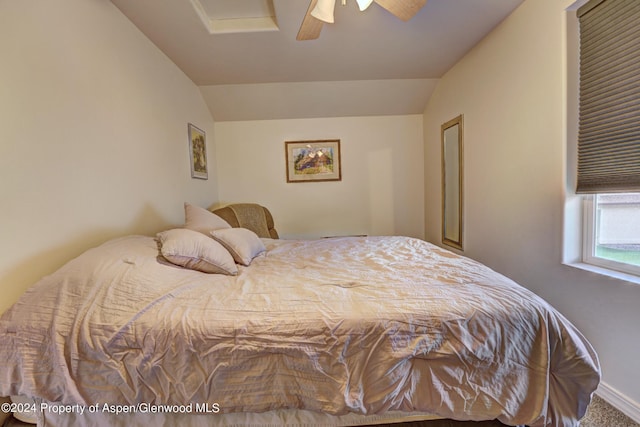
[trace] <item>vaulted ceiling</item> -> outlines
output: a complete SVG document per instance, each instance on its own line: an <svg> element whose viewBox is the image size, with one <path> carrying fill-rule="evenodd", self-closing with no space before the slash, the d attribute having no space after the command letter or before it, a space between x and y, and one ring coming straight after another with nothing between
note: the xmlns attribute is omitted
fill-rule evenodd
<svg viewBox="0 0 640 427"><path fill-rule="evenodd" d="M402 21L375 3L361 13L354 0L336 1L334 24L324 24L319 39L297 42L296 35L309 4L307 0L112 0L113 4L126 16L200 88L216 121L357 115L377 115L421 113L439 78L524 0L431 0L408 22Z"/></svg>

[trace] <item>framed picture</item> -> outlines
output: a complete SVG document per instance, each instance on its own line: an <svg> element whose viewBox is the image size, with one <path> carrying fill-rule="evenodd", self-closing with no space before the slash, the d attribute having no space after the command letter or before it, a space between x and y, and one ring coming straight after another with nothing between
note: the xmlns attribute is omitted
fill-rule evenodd
<svg viewBox="0 0 640 427"><path fill-rule="evenodd" d="M341 181L341 175L340 140L334 139L332 140L290 141L285 141L287 183L300 182Z"/></svg>
<svg viewBox="0 0 640 427"><path fill-rule="evenodd" d="M189 146L191 165L191 174L192 178L204 179L208 179L208 170L206 150L206 136L205 132L189 122L188 127Z"/></svg>

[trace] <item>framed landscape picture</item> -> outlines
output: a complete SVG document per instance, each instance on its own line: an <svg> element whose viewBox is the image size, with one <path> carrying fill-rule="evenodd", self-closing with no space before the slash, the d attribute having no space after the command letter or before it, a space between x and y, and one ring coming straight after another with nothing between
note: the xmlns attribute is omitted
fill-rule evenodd
<svg viewBox="0 0 640 427"><path fill-rule="evenodd" d="M285 141L287 183L301 182L341 181L340 140L336 139L330 140L292 141Z"/></svg>
<svg viewBox="0 0 640 427"><path fill-rule="evenodd" d="M188 132L191 167L191 174L192 178L204 179L208 179L208 170L206 148L206 136L205 132L189 122L188 127Z"/></svg>

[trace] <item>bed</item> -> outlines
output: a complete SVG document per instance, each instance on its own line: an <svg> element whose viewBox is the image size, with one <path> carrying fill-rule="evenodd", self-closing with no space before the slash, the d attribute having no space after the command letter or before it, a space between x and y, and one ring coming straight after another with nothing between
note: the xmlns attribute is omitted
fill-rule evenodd
<svg viewBox="0 0 640 427"><path fill-rule="evenodd" d="M590 344L572 324L541 298L482 264L418 239L399 236L346 237L311 240L279 240L271 219L254 231L249 228L271 216L265 208L251 204L229 209L234 220L185 203L186 225L151 236L131 235L111 240L86 252L35 284L0 319L0 396L26 396L32 404L17 404L41 425L196 425L359 425L434 417L476 421L497 419L508 425L577 427L601 378L597 356Z"/></svg>

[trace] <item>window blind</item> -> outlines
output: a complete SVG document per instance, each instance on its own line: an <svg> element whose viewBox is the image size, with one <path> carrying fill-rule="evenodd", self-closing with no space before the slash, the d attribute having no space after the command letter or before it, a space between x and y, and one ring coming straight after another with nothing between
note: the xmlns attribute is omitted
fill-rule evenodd
<svg viewBox="0 0 640 427"><path fill-rule="evenodd" d="M640 191L640 0L592 0L577 10L580 27L580 73L577 193L618 192Z"/></svg>

